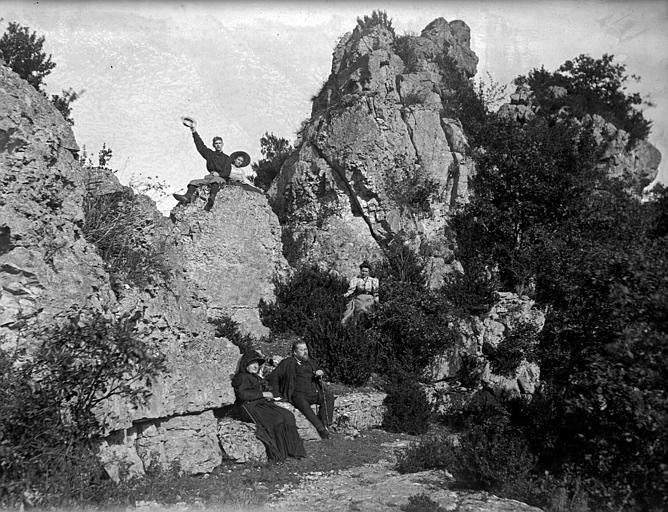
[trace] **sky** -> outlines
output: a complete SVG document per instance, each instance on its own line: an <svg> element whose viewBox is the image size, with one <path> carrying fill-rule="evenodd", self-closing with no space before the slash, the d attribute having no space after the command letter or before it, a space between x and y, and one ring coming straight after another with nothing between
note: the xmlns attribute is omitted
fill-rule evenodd
<svg viewBox="0 0 668 512"><path fill-rule="evenodd" d="M654 124L649 140L664 154L658 180L668 182L668 1L501 1L479 0L457 1L317 2L183 2L167 1L122 2L10 1L0 0L0 30L14 20L45 36L45 49L58 65L46 79L46 91L53 94L70 87L84 93L73 105L74 132L80 146L95 158L103 143L114 151L110 162L122 183L163 182L167 193L183 191L188 181L205 175L204 161L196 152L189 132L179 121L184 114L196 118L199 132L207 144L215 134L225 138L225 151L245 150L256 160L261 158L259 139L267 131L292 141L301 124L310 115L311 99L330 74L332 51L341 37L355 27L356 19L377 9L386 10L397 33L418 33L436 17L464 20L471 28L471 46L480 59L476 78L508 85L517 76L541 66L551 70L584 52L597 59L607 52L642 79L627 86L656 105L645 109L645 114ZM176 202L168 195L157 202L160 209L166 214Z"/></svg>

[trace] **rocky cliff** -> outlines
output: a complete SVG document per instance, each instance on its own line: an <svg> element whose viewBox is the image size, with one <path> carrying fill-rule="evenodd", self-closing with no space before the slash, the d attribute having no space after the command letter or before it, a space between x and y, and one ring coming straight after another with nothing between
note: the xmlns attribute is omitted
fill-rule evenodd
<svg viewBox="0 0 668 512"><path fill-rule="evenodd" d="M285 271L278 223L265 197L231 187L220 193L215 209L208 214L193 206L176 211L172 219L162 217L151 200L120 185L110 170L81 167L77 157L78 147L70 127L45 97L4 66L0 68L0 348L7 349L37 342L29 336L32 327L52 324L56 316L72 308L102 311L117 317L128 313L137 319L134 334L166 355L166 371L151 382L149 399L139 407L117 399L107 400L96 412L109 435L102 456L111 466L122 458L135 475L155 461L167 467L176 459L183 458L186 470L197 472L214 467L222 460L218 423L212 411L234 401L229 378L236 368L239 350L224 338L215 338L210 320L225 313L241 321L248 331L263 333L256 310L260 298L272 299L272 276ZM111 278L109 262L102 258L100 248L86 239L85 210L102 197L116 197L131 209L132 243L157 248L163 272L140 285L119 282Z"/></svg>
<svg viewBox="0 0 668 512"><path fill-rule="evenodd" d="M440 17L426 27L419 36L396 37L392 29L380 24L345 35L334 50L331 75L314 101L312 115L303 129L301 146L284 164L270 191L271 203L284 228L283 242L289 263L318 262L343 273L352 273L363 259L379 259L393 242L408 242L431 261L432 285L439 285L444 274L452 269L453 255L445 234L449 212L467 199L467 181L474 168L466 154L467 142L459 122L443 116L443 101L448 97L448 73L462 73L469 77L475 74L477 58L470 48L469 27L461 21L448 22Z"/></svg>

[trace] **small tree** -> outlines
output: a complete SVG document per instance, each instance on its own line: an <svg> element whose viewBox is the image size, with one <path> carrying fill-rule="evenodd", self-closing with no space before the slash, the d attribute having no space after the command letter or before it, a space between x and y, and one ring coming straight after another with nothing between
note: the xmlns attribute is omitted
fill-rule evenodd
<svg viewBox="0 0 668 512"><path fill-rule="evenodd" d="M74 89L70 88L66 90L63 90L61 95L51 95L51 101L55 108L59 110L67 122L74 124L71 114L72 103L79 98L83 94L84 90L77 92Z"/></svg>
<svg viewBox="0 0 668 512"><path fill-rule="evenodd" d="M0 39L0 55L11 69L17 73L22 78L28 81L36 90L40 90L44 79L56 65L51 59L51 55L41 51L45 40L44 36L37 36L36 31L31 33L29 28L14 22L10 22L6 31Z"/></svg>
<svg viewBox="0 0 668 512"><path fill-rule="evenodd" d="M98 162L100 167L106 167L108 163L112 157L113 153L112 149L107 147L105 142L102 147L98 153Z"/></svg>
<svg viewBox="0 0 668 512"><path fill-rule="evenodd" d="M543 68L533 70L526 76L520 76L515 81L518 85L526 83L531 87L543 114L553 114L563 111L563 106L572 115L580 117L586 114L597 114L629 133L629 147L633 146L637 141L646 138L650 132L652 122L644 118L642 111L638 107L643 104L652 105L643 101L639 93L628 94L626 84L629 79L640 81L639 76L626 74L626 65L615 63L613 55L605 54L598 60L583 54L572 60L568 60L552 73ZM569 93L565 96L554 97L552 86L562 87Z"/></svg>
<svg viewBox="0 0 668 512"><path fill-rule="evenodd" d="M258 162L253 164L253 169L256 174L254 181L255 185L267 191L286 159L294 149L288 140L284 138L278 137L272 133L266 132L260 139L261 151L264 158Z"/></svg>
<svg viewBox="0 0 668 512"><path fill-rule="evenodd" d="M386 11L378 10L374 10L371 16L365 15L364 18L357 18L357 23L358 27L362 30L370 29L374 26L379 25L388 29L394 36L395 32L392 24L392 20L388 16Z"/></svg>

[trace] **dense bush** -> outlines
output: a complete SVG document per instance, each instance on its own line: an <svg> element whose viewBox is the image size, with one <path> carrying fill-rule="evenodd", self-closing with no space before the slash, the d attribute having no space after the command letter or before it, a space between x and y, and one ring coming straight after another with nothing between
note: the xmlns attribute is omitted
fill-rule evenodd
<svg viewBox="0 0 668 512"><path fill-rule="evenodd" d="M379 347L378 335L372 330L368 330L362 325L349 324L345 326L340 324L345 308L346 300L343 295L347 289L347 283L344 277L319 269L315 266L303 266L287 282L275 282L276 303L260 302L260 313L263 323L271 329L273 333L293 333L306 341L313 354L326 369L329 377L346 384L362 386L376 369Z"/></svg>
<svg viewBox="0 0 668 512"><path fill-rule="evenodd" d="M113 320L100 313L73 310L55 318L55 326L34 331L18 345L23 348L12 352L0 351L0 495L0 501L9 504L20 502L30 505L64 504L71 500L86 500L94 498L96 486L100 485L103 472L92 443L102 432L103 426L94 413L96 406L109 397L120 396L136 404L146 398L146 380L163 369L163 357L157 350L138 340L133 331L135 321L129 318Z"/></svg>
<svg viewBox="0 0 668 512"><path fill-rule="evenodd" d="M254 348L254 338L249 334L244 334L240 331L239 324L228 315L223 315L217 318L208 321L215 326L214 336L225 338L239 348L241 355Z"/></svg>
<svg viewBox="0 0 668 512"><path fill-rule="evenodd" d="M605 54L598 60L584 54L572 60L568 60L554 72L549 72L543 68L532 70L527 77L522 76L515 80L517 84L525 83L530 86L544 115L554 115L567 108L567 115L579 117L586 115L597 114L629 133L630 137L628 144L630 148L639 140L645 139L650 132L651 122L646 119L638 106L644 103L639 93L627 94L625 85L629 77L626 73L626 65L613 63L614 55ZM564 87L569 94L562 97L556 97L549 91L552 86ZM639 77L634 76L632 78L638 81Z"/></svg>
<svg viewBox="0 0 668 512"><path fill-rule="evenodd" d="M540 101L547 101L549 84L579 89L582 110L551 110L545 103L537 118L522 125L490 118L481 128L481 149L474 154L478 171L471 184L473 199L452 221L458 237L457 256L465 267L476 269L484 283L497 278L499 287L523 292L535 288L534 297L548 312L545 327L539 336L535 355L541 369L542 386L530 404L513 411L514 439L521 434L536 461L536 473L549 469L553 483L569 481L573 497L577 480L586 488L586 501L597 510L660 510L666 507L666 445L668 413L666 362L668 279L666 230L659 227L666 214L665 191L658 190L652 201L643 203L625 193L624 184L607 177L599 165L598 149L589 125L574 120L588 113L616 113L618 121L637 101L622 92L622 70L607 58L600 62L581 59L560 71L567 83L548 83L548 75L536 73L531 77ZM529 345L511 337L491 355L496 370L511 371ZM553 485L541 478L534 482L534 490ZM479 443L477 450L483 455L488 448ZM545 87L545 97L541 97L539 82ZM507 452L524 457L510 446ZM484 486L502 485L488 480Z"/></svg>
<svg viewBox="0 0 668 512"><path fill-rule="evenodd" d="M356 324L340 325L347 300L343 295L347 289L346 278L309 266L301 267L287 282L276 282L276 303L260 303L260 312L263 323L277 333L291 332L305 339L331 375L342 382L360 384L374 372L391 375L400 371L418 375L435 356L454 343L454 336L449 323L451 319L447 302L441 294L428 289L423 267L417 256L403 243L393 244L384 261L375 265L380 282L380 303L371 317Z"/></svg>
<svg viewBox="0 0 668 512"><path fill-rule="evenodd" d="M503 339L496 347L492 348L487 345L483 345L483 351L490 363L490 368L493 373L510 377L514 375L521 362L525 360L531 362L536 361L535 350L538 340L538 330L534 323L522 322L512 327L505 335Z"/></svg>
<svg viewBox="0 0 668 512"><path fill-rule="evenodd" d="M389 377L385 389L387 395L383 402L386 408L383 420L383 426L390 431L401 432L412 434L424 434L428 430L432 414L431 408L417 374L400 371Z"/></svg>

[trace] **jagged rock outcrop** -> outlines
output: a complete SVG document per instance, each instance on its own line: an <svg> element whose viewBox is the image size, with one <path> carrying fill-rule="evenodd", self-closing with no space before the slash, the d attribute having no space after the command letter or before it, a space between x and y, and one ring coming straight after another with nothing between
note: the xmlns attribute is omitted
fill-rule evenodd
<svg viewBox="0 0 668 512"><path fill-rule="evenodd" d="M206 191L201 187L202 198L198 195L191 204L175 207L171 214L174 224L171 250L177 260L178 270L191 286L191 292L183 298L195 309L199 309L205 318L214 319L227 314L240 324L242 329L257 336L269 333L259 319L258 305L261 300L272 301L274 297L273 279L287 275L289 266L284 257L281 239L281 227L264 194L240 185L231 184L221 189L210 212L202 210L206 199Z"/></svg>
<svg viewBox="0 0 668 512"><path fill-rule="evenodd" d="M314 102L312 116L304 128L300 147L284 164L270 191L271 202L284 228L284 245L289 263L318 262L340 272L351 273L363 259L379 259L392 243L407 240L431 262L431 282L435 287L442 282L442 276L453 268L453 252L445 234L448 212L467 199L467 181L473 170L473 163L467 156L467 142L459 122L443 115L443 101L453 92L448 89L448 72L474 75L478 57L469 48L469 28L461 21L448 22L440 18L427 25L420 36L403 36L400 41L390 29L380 24L364 29L359 27L343 38L334 51L331 75Z"/></svg>
<svg viewBox="0 0 668 512"><path fill-rule="evenodd" d="M83 217L82 203L84 190L77 154L79 149L70 127L48 100L4 65L0 66L0 207L0 348L7 348L16 341L20 330L51 319L74 305L91 304L102 306L114 300L103 264L93 248L82 238L80 227Z"/></svg>

